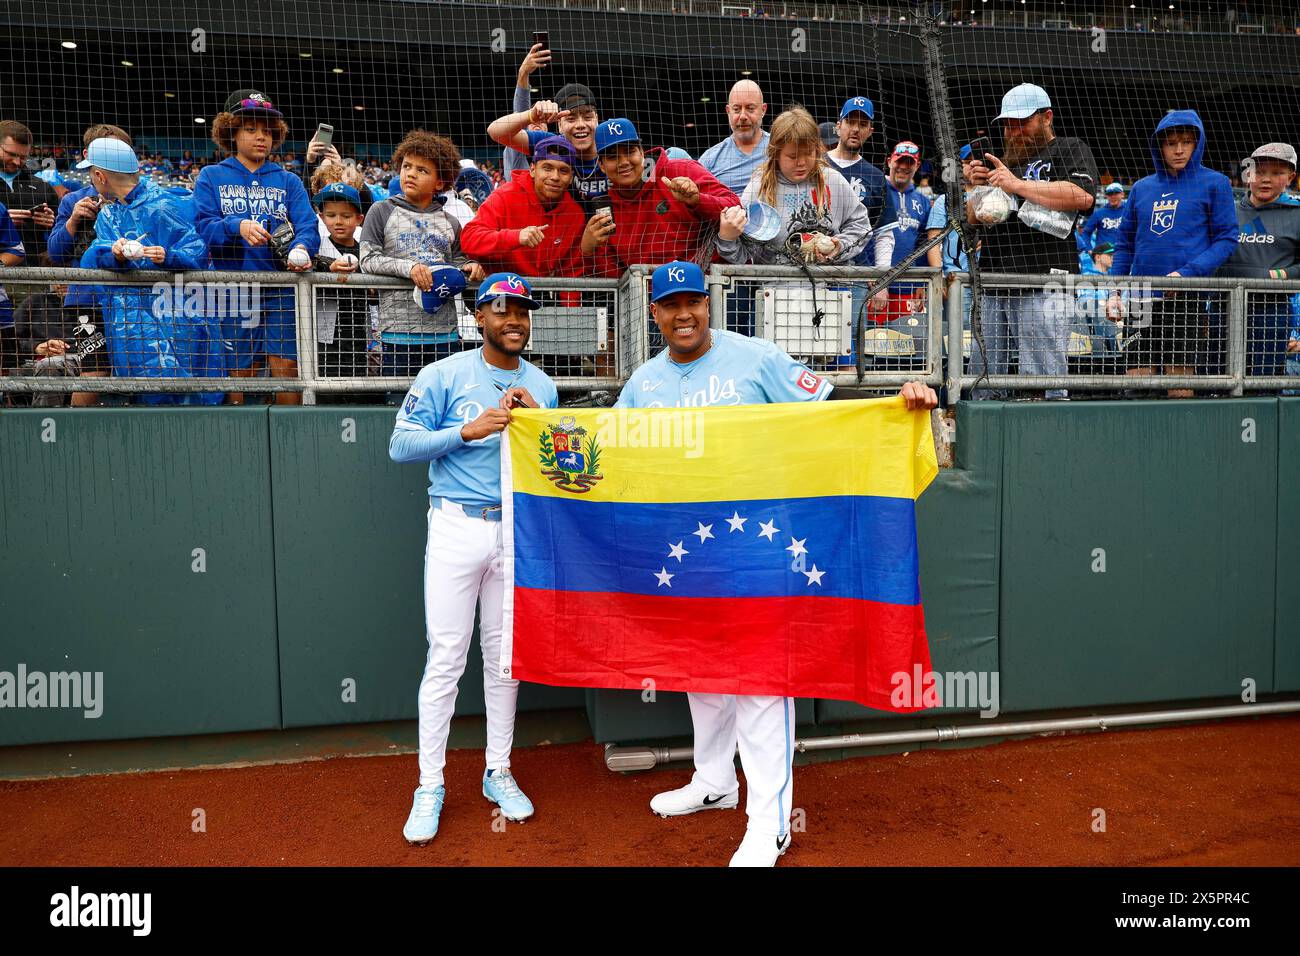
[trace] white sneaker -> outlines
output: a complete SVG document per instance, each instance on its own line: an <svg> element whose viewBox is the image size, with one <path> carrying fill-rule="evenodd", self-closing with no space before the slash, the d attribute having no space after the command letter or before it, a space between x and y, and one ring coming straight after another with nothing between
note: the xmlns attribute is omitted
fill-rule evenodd
<svg viewBox="0 0 1300 956"><path fill-rule="evenodd" d="M747 830L744 838L729 863L729 867L773 867L790 846L791 837L788 832L783 839L751 830Z"/></svg>
<svg viewBox="0 0 1300 956"><path fill-rule="evenodd" d="M657 794L650 802L651 811L663 817L670 817L691 814L702 810L719 809L736 809L739 801L739 788L727 794L715 794L693 781L682 788Z"/></svg>

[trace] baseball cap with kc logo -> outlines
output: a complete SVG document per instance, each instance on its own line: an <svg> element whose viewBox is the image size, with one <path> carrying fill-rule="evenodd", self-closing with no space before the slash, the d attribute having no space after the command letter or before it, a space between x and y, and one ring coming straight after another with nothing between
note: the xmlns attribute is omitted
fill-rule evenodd
<svg viewBox="0 0 1300 956"><path fill-rule="evenodd" d="M690 292L707 295L702 270L694 263L682 261L674 261L657 267L652 276L651 291L651 302L657 302L670 295L681 292Z"/></svg>

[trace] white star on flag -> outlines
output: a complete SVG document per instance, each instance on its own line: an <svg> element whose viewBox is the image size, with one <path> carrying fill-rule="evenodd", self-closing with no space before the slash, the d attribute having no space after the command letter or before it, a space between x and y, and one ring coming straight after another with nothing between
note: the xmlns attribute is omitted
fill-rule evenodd
<svg viewBox="0 0 1300 956"><path fill-rule="evenodd" d="M821 587L821 578L824 576L825 572L818 569L815 562L811 570L802 572L808 579L808 587L815 583Z"/></svg>
<svg viewBox="0 0 1300 956"><path fill-rule="evenodd" d="M780 530L775 525L774 519L768 522L760 522L760 531L759 536L766 538L770 541L775 539L772 536Z"/></svg>
<svg viewBox="0 0 1300 956"><path fill-rule="evenodd" d="M793 556L797 557L801 554L807 554L807 549L803 546L807 539L795 539L791 537L792 545L784 549L791 552Z"/></svg>
<svg viewBox="0 0 1300 956"><path fill-rule="evenodd" d="M683 542L681 541L675 544L670 544L670 548L669 557L677 559L680 563L682 559L682 556L691 553L683 548Z"/></svg>
<svg viewBox="0 0 1300 956"><path fill-rule="evenodd" d="M729 532L740 531L743 533L744 525L748 519L740 517L737 511L733 511L733 517L726 519L730 527Z"/></svg>
<svg viewBox="0 0 1300 956"><path fill-rule="evenodd" d="M660 572L659 572L654 575L658 580L658 586L666 586L671 588L670 580L676 575L671 574L666 571L666 567L662 567Z"/></svg>
<svg viewBox="0 0 1300 956"><path fill-rule="evenodd" d="M700 542L703 543L706 539L714 537L711 531L712 524L706 525L700 522L697 522L697 531L692 533L700 538Z"/></svg>

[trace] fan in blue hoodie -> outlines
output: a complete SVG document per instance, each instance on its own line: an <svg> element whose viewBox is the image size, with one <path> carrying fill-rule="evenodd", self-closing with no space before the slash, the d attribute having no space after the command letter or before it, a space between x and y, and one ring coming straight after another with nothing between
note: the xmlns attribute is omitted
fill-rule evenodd
<svg viewBox="0 0 1300 956"><path fill-rule="evenodd" d="M231 95L212 125L212 139L231 156L200 171L194 190L196 228L209 247L214 270L273 272L282 268L270 244L273 233L287 222L292 225L293 237L286 255L301 247L307 254L304 264L283 266L293 272L309 271L320 246L319 228L307 191L299 177L266 158L283 143L288 130L282 114L260 93L243 89ZM266 355L273 377L297 377L296 314L293 289L283 287L261 289L259 315L223 317L229 375L240 377L253 376L259 356ZM277 394L277 403L296 404L301 400L297 393ZM244 396L232 392L231 404L241 404Z"/></svg>
<svg viewBox="0 0 1300 956"><path fill-rule="evenodd" d="M1201 277L1212 275L1237 249L1237 225L1234 200L1229 178L1202 165L1206 139L1202 122L1195 110L1170 111L1161 119L1151 137L1150 146L1156 172L1134 184L1115 242L1116 249L1111 272L1112 276ZM1203 297L1196 293L1155 294L1141 306L1148 313L1129 316L1124 347L1129 375L1150 374L1158 368L1171 375L1194 375L1206 315ZM1170 390L1170 397L1191 397L1191 390Z"/></svg>

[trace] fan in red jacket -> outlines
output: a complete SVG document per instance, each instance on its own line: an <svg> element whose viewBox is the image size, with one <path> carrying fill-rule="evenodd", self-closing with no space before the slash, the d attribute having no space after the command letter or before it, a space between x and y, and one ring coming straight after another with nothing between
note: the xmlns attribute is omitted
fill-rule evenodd
<svg viewBox="0 0 1300 956"><path fill-rule="evenodd" d="M537 141L529 170L515 170L510 183L494 191L479 209L474 219L463 227L460 238L462 251L490 271L507 271L531 277L579 276L583 265L577 248L586 224L584 213L569 191L577 155L572 146L564 137L553 135Z"/></svg>
<svg viewBox="0 0 1300 956"><path fill-rule="evenodd" d="M719 217L724 209L739 205L738 197L696 161L669 158L664 150L657 150L650 166L634 125L624 117L601 122L595 134L600 165L611 183L608 198L612 217L597 211L580 244L587 274L616 277L631 264L657 265L676 260L710 262Z"/></svg>

